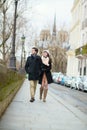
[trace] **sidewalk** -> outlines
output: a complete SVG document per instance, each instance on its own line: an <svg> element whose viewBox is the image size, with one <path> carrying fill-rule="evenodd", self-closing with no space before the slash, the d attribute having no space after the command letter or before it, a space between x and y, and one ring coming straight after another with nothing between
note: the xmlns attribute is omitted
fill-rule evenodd
<svg viewBox="0 0 87 130"><path fill-rule="evenodd" d="M0 130L87 130L87 116L75 108L68 104L60 98L52 93L53 92L48 91L47 102L45 103L39 100L39 90L40 86L39 85L37 86L36 99L34 103L30 103L29 101L30 97L29 88L29 81L26 79L23 85L15 97L12 103L10 104L5 113L0 121Z"/></svg>

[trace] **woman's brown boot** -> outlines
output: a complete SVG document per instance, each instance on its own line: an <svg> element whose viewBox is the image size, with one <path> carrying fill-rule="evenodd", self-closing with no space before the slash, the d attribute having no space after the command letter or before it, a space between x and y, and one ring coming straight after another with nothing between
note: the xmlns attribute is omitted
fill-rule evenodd
<svg viewBox="0 0 87 130"><path fill-rule="evenodd" d="M43 89L42 85L40 88L40 101L42 99Z"/></svg>
<svg viewBox="0 0 87 130"><path fill-rule="evenodd" d="M43 101L44 102L46 102L46 100L48 89L44 89Z"/></svg>

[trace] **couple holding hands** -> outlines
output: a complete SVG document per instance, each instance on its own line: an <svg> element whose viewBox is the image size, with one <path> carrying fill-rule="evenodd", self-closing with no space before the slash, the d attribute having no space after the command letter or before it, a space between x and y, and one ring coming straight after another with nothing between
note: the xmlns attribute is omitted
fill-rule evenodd
<svg viewBox="0 0 87 130"><path fill-rule="evenodd" d="M38 54L37 56L38 52L38 48L34 47L32 48L32 52L31 54L27 59L25 66L26 73L28 73L28 78L30 82L30 93L31 97L30 102L34 102L35 100L35 95L37 84L37 83L41 84L40 91L40 100L43 99L43 102L46 102L46 98L48 90L48 85L53 82L51 73L51 69L52 65L50 64L52 64L51 59L49 55L49 54L48 50L44 50L42 53L42 54L41 58Z"/></svg>

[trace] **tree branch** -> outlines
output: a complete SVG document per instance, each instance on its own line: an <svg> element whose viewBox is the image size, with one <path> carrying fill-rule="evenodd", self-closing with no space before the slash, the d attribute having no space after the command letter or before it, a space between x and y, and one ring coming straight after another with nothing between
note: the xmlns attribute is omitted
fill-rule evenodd
<svg viewBox="0 0 87 130"><path fill-rule="evenodd" d="M11 46L9 47L8 48L5 53L5 55L8 53L11 48Z"/></svg>

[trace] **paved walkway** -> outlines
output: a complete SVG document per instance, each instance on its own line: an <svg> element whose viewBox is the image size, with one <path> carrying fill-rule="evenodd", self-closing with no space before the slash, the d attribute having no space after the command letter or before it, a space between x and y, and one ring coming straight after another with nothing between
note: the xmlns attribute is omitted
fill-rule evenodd
<svg viewBox="0 0 87 130"><path fill-rule="evenodd" d="M38 84L37 88L36 99L34 103L30 103L29 100L29 95L30 97L29 90L29 81L26 79L21 88L15 97L12 103L10 104L5 113L0 121L0 130L87 130L87 116L75 108L68 104L63 100L59 97L53 94L52 92L48 91L47 102L45 103L39 100L39 90L40 86Z"/></svg>

